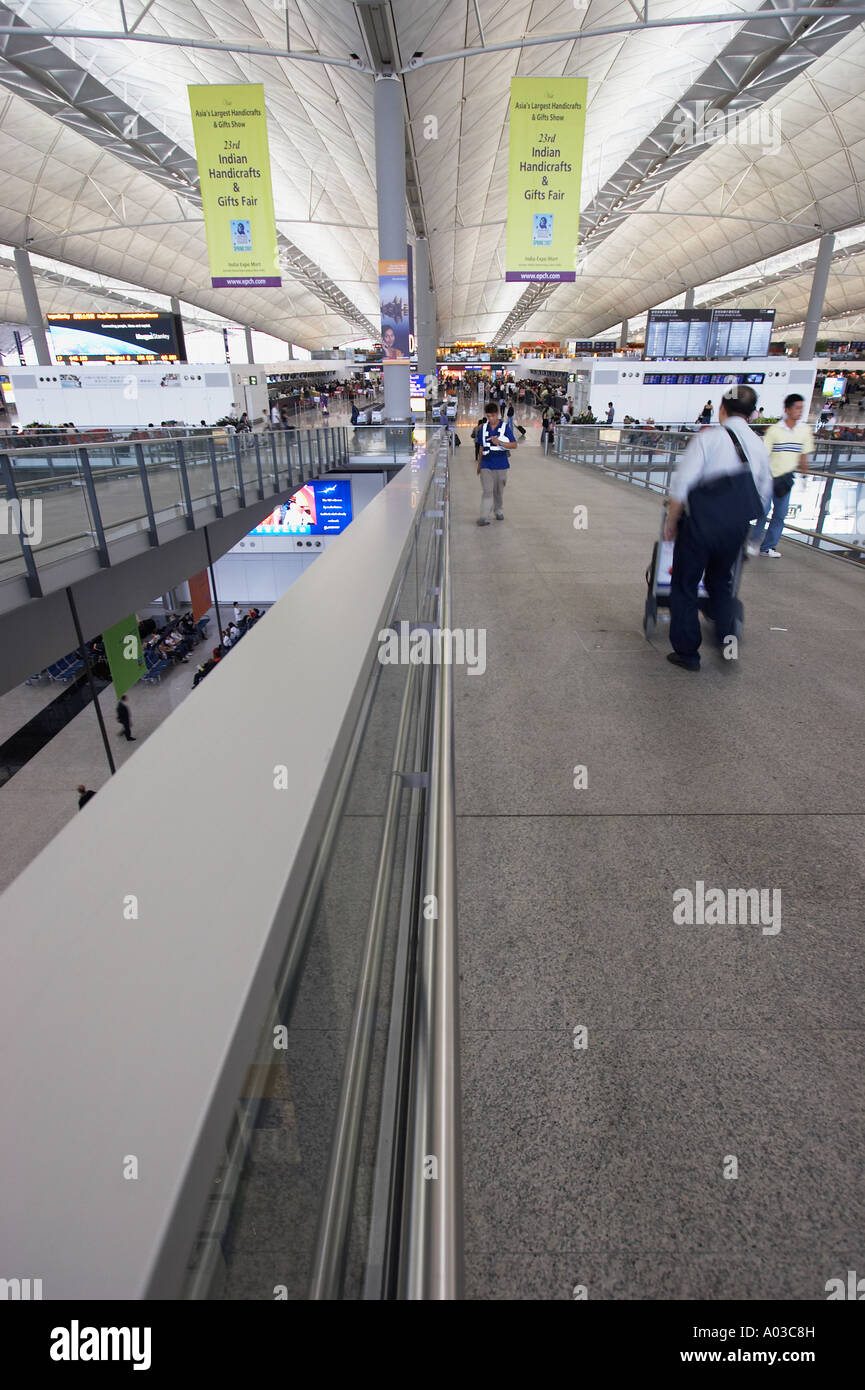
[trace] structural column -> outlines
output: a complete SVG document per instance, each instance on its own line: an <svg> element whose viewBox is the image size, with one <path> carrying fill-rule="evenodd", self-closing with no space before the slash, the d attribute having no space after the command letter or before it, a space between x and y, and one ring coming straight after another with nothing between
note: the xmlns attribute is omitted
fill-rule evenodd
<svg viewBox="0 0 865 1390"><path fill-rule="evenodd" d="M834 249L835 236L831 233L823 235L820 239L810 296L799 354L800 359L811 360L815 357L816 345Z"/></svg>
<svg viewBox="0 0 865 1390"><path fill-rule="evenodd" d="M629 324L627 319L623 319L621 327L619 347L623 351L627 346L629 334Z"/></svg>
<svg viewBox="0 0 865 1390"><path fill-rule="evenodd" d="M254 357L252 337L252 330L247 325L244 329L247 358L248 364L254 364L255 360Z"/></svg>
<svg viewBox="0 0 865 1390"><path fill-rule="evenodd" d="M189 360L185 344L185 335L180 300L175 296L170 296L170 309L171 313L175 318L179 335L179 348L181 359L185 361Z"/></svg>
<svg viewBox="0 0 865 1390"><path fill-rule="evenodd" d="M687 311L694 308L695 291L694 287L686 289L683 308Z"/></svg>
<svg viewBox="0 0 865 1390"><path fill-rule="evenodd" d="M429 245L424 237L415 242L415 270L416 274L415 299L418 367L418 371L430 378L434 377L436 365L434 328L429 280Z"/></svg>
<svg viewBox="0 0 865 1390"><path fill-rule="evenodd" d="M374 94L374 125L375 133L379 260L405 261L407 256L405 148L403 90L401 78L395 74L376 75ZM408 421L410 417L410 361L383 363L384 419L394 421Z"/></svg>
<svg viewBox="0 0 865 1390"><path fill-rule="evenodd" d="M15 247L14 252L15 264L24 303L28 326L30 330L39 366L51 366L52 362L39 299L28 252L23 248Z"/></svg>

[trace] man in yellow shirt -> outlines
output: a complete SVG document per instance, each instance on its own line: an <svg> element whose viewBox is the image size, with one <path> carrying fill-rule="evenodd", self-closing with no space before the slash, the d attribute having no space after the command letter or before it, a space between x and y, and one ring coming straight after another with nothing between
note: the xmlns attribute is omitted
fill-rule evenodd
<svg viewBox="0 0 865 1390"><path fill-rule="evenodd" d="M796 393L786 396L784 403L784 415L781 421L768 427L763 440L768 453L773 481L773 498L771 506L771 520L766 528L769 511L755 524L747 549L749 555L763 554L778 559L780 554L776 547L781 536L790 501L796 471L807 471L809 458L814 450L814 440L810 426L802 418L804 411L804 398Z"/></svg>

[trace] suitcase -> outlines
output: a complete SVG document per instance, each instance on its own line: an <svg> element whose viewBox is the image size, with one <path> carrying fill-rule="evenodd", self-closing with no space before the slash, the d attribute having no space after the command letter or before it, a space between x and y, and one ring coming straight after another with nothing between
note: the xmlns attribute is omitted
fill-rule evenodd
<svg viewBox="0 0 865 1390"><path fill-rule="evenodd" d="M648 590L644 608L643 631L649 640L657 628L659 609L668 609L673 559L674 542L663 540L664 516L662 511L660 534L654 545L650 564L645 575ZM744 606L738 595L744 557L744 546L738 555L733 574L734 615L734 634L739 640L742 636L744 621ZM701 578L698 590L698 603L700 612L711 618L711 605L708 593Z"/></svg>

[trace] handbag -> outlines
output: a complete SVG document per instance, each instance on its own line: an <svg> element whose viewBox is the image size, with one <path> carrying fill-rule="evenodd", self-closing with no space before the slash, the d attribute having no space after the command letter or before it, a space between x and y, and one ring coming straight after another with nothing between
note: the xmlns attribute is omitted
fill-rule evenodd
<svg viewBox="0 0 865 1390"><path fill-rule="evenodd" d="M755 484L748 457L734 432L724 427L726 433L731 440L743 467L736 473L722 475L692 489L688 494L687 507L689 516L696 529L706 537L716 536L719 531L730 537L740 533L744 536L751 522L764 515L763 501Z"/></svg>
<svg viewBox="0 0 865 1390"><path fill-rule="evenodd" d="M773 496L776 498L782 498L787 496L792 490L795 480L795 470L788 473L777 476L773 478Z"/></svg>

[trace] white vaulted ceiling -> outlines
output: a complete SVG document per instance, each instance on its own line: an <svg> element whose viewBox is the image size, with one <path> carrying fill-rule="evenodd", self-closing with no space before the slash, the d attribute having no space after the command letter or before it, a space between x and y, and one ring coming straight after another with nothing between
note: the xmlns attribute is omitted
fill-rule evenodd
<svg viewBox="0 0 865 1390"><path fill-rule="evenodd" d="M378 302L373 77L348 63L350 53L369 58L352 0L153 0L123 0L135 38L65 38L56 30L119 31L120 0L9 0L0 13L56 32L32 41L33 55L0 47L0 173L3 177L0 240L74 266L79 280L93 272L183 300L203 311L312 348L355 340L375 326ZM724 22L603 34L530 47L537 37L635 24L642 5L613 0L392 0L389 10L403 67L419 52L424 61L404 73L406 111L438 305L440 339L496 336L525 291L504 281L509 81L513 75L584 76L590 80L582 190L584 248L576 281L542 297L507 337L567 339L599 333L697 284L706 299L710 282L830 231L865 221L859 185L865 152L864 34L854 21L799 59L776 56L774 83L763 87L777 149L722 142L660 164L648 193L634 193L641 159L686 93L720 91L718 73L735 82L754 64L766 0L715 0L705 13L730 15ZM286 268L280 290L212 290L203 224L195 193L192 131L186 89L190 83L247 81L265 86L276 214ZM243 52L139 42L141 35L275 49L337 59L343 66ZM803 317L808 275L768 288L779 326ZM848 266L829 286L835 311L865 311L865 281ZM651 0L651 20L669 20L700 12L699 0ZM13 321L25 318L14 279L0 278L0 314ZM522 48L433 61L483 43L525 40ZM123 137L124 113L138 115L155 137L149 143ZM63 289L39 287L46 307L59 307ZM85 85L70 99L70 74L80 68ZM62 91L52 93L50 73L65 66ZM762 304L751 285L743 302Z"/></svg>

